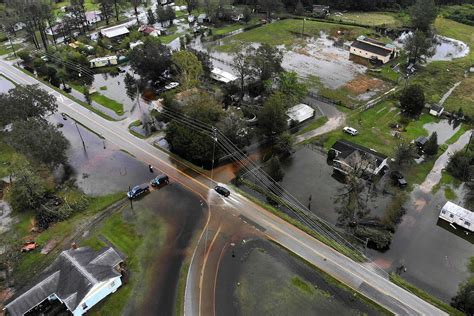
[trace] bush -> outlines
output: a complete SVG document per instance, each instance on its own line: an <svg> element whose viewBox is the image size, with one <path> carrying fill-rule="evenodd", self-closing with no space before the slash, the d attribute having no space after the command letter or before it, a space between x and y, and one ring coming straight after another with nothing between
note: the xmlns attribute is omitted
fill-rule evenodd
<svg viewBox="0 0 474 316"><path fill-rule="evenodd" d="M447 165L446 170L453 176L458 179L462 181L469 181L474 171L474 152L470 149L468 150L463 150L455 152L450 158Z"/></svg>

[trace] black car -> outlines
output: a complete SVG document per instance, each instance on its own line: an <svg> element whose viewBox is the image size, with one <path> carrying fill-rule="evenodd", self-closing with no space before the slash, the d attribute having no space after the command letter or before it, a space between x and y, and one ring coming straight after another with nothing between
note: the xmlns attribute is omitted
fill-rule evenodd
<svg viewBox="0 0 474 316"><path fill-rule="evenodd" d="M222 186L219 186L219 185L214 188L216 192L223 196L228 197L230 195L230 191L226 188Z"/></svg>
<svg viewBox="0 0 474 316"><path fill-rule="evenodd" d="M167 175L163 174L162 174L160 175L159 175L152 180L151 181L151 186L153 187L157 187L164 184L168 184L169 182L169 177Z"/></svg>
<svg viewBox="0 0 474 316"><path fill-rule="evenodd" d="M390 177L394 182L397 185L401 187L403 187L407 186L407 182L403 175L398 171L392 171L390 175Z"/></svg>
<svg viewBox="0 0 474 316"><path fill-rule="evenodd" d="M134 199L145 193L149 192L149 186L147 185L140 185L133 187L129 192L128 190L127 195L129 199Z"/></svg>

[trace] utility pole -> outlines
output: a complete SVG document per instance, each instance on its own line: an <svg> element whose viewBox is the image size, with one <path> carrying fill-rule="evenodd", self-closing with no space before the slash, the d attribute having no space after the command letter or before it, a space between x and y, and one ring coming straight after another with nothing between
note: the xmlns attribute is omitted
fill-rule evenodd
<svg viewBox="0 0 474 316"><path fill-rule="evenodd" d="M11 48L16 59L18 58L18 57L14 48L14 45L13 44L10 36L8 36L9 41L11 46Z"/></svg>
<svg viewBox="0 0 474 316"><path fill-rule="evenodd" d="M85 143L83 139L82 135L79 129L76 120L75 122L76 128L77 130L83 145L84 151L86 151L86 148Z"/></svg>
<svg viewBox="0 0 474 316"><path fill-rule="evenodd" d="M306 18L303 18L303 21L302 34L301 33L302 37L303 37L305 30L305 24Z"/></svg>
<svg viewBox="0 0 474 316"><path fill-rule="evenodd" d="M211 175L211 182L213 179L213 173L215 158L215 147L217 140L217 129L216 127L212 127L213 133L213 151L212 158Z"/></svg>

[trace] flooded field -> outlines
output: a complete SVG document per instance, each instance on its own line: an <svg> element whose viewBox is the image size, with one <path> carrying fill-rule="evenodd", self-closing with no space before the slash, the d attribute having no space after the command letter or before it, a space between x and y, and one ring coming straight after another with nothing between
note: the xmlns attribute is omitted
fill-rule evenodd
<svg viewBox="0 0 474 316"><path fill-rule="evenodd" d="M353 292L337 285L333 280L313 269L304 262L291 255L283 249L267 241L259 240L248 240L235 246L232 250L224 254L217 278L216 304L216 315L349 315L380 315L381 311L363 301Z"/></svg>
<svg viewBox="0 0 474 316"><path fill-rule="evenodd" d="M56 175L59 182L64 177L72 176L76 181L79 188L89 195L103 195L121 191L125 192L131 186L149 181L153 176L148 170L148 166L138 161L127 153L121 151L115 146L101 138L79 124L77 124L71 119L64 120L59 114L50 119L51 121L64 124L61 130L66 138L70 141L71 146L68 152L68 162L72 168L74 174L70 175L64 174L64 170L57 170ZM84 141L85 149L82 144L81 135Z"/></svg>
<svg viewBox="0 0 474 316"><path fill-rule="evenodd" d="M438 133L437 134L438 140L438 144L442 144L444 143L449 139L460 129L460 126L459 121L456 125L455 122L451 122L448 120L441 120L438 122L429 123L424 125L423 124L423 128L428 131L429 135L430 135L434 132Z"/></svg>

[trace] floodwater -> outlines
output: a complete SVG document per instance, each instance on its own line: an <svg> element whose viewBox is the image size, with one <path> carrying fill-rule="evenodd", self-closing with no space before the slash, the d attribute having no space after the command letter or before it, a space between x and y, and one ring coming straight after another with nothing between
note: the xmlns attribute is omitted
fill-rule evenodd
<svg viewBox="0 0 474 316"><path fill-rule="evenodd" d="M461 41L439 35L435 35L435 40L436 42L434 46L434 55L428 59L429 62L434 61L451 61L451 60L464 57L468 55L470 49L468 45ZM394 44L398 46L403 48L407 40L411 36L412 32L406 32L402 33L400 37L394 41Z"/></svg>
<svg viewBox="0 0 474 316"><path fill-rule="evenodd" d="M437 134L438 140L438 144L442 144L444 143L454 135L460 128L460 124L455 124L455 122L444 119L445 120L441 120L438 122L428 123L424 125L423 126L424 129L428 131L429 135L430 135L434 132L438 133Z"/></svg>
<svg viewBox="0 0 474 316"><path fill-rule="evenodd" d="M278 246L264 240L256 239L239 243L227 251L223 256L217 278L216 305L216 315L317 315L379 315L378 311L367 305L352 293L328 281L324 276ZM296 286L297 282L304 283L303 287Z"/></svg>
<svg viewBox="0 0 474 316"><path fill-rule="evenodd" d="M299 45L287 50L284 46L278 46L284 52L282 65L285 70L294 71L298 74L300 78L307 79L314 77L318 77L323 86L332 89L336 89L341 87L357 77L357 76L366 72L367 67L354 63L349 60L349 51L343 49L341 45L328 37L326 33L321 32L319 37L313 37L308 39L304 45ZM230 53L216 51L216 47L225 43L224 39L213 42L202 42L200 36L192 41L190 45L194 49L207 51L210 55L213 62L214 66L235 74L232 67L233 61L233 57ZM258 47L259 43L253 43L253 47ZM231 38L228 35L227 39Z"/></svg>
<svg viewBox="0 0 474 316"><path fill-rule="evenodd" d="M122 191L126 192L129 187L149 181L154 176L148 171L148 166L140 162L127 153L121 151L114 145L95 134L69 118L65 121L59 114L49 119L53 122L65 124L60 130L70 142L71 146L67 154L69 163L73 170L73 175L79 188L89 195L103 195ZM59 182L65 176L63 170L57 170L56 175ZM81 135L84 141L85 149L82 144Z"/></svg>
<svg viewBox="0 0 474 316"><path fill-rule="evenodd" d="M403 273L402 277L424 290L447 302L456 294L459 282L464 282L470 276L467 267L469 259L474 254L474 235L467 236L459 230L454 230L443 221L438 219L439 211L446 201L442 190L436 194L426 193L415 187L410 199L405 206L407 212L393 237L389 250L384 253L377 252L369 250L370 254L381 267L388 271L392 271L402 265L406 265L407 271Z"/></svg>
<svg viewBox="0 0 474 316"><path fill-rule="evenodd" d="M188 245L193 235L202 223L205 206L197 196L176 183L170 184L146 196L135 203L135 209L145 212L149 212L149 218L158 218L166 223L165 241L161 241L162 247L156 255L152 253L157 249L151 249L147 257L140 260L146 277L133 294L125 314L136 315L174 315L176 292L180 272L183 260L192 253L187 251ZM148 236L152 239L158 236ZM130 215L134 217L133 210ZM142 233L147 235L146 231Z"/></svg>
<svg viewBox="0 0 474 316"><path fill-rule="evenodd" d="M1 76L0 77L0 93L5 93L9 91L9 90L14 88L15 86L12 82L6 79L5 77Z"/></svg>

